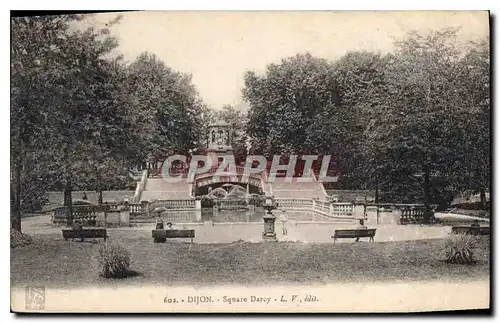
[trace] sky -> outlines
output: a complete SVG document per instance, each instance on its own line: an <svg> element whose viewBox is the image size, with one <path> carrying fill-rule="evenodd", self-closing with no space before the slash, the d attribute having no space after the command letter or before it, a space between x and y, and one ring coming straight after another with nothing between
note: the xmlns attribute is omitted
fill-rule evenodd
<svg viewBox="0 0 500 323"><path fill-rule="evenodd" d="M267 63L278 63L284 58L308 52L314 56L335 60L349 51L360 50L387 52L393 50L393 40L402 38L408 31L417 30L424 34L432 30L448 27L460 27L459 37L463 41L472 40L489 36L489 20L487 12L420 11L394 12L380 12L346 11L342 12L312 11L237 12L221 11L151 11L122 13L123 18L119 23L111 28L111 34L117 37L120 44L118 51L122 53L127 61L132 61L143 51L153 52L169 66L177 71L192 74L192 79L204 102L214 109L219 109L227 103L240 108L246 107L240 93L244 85L243 76L246 70L253 70L260 74L264 73ZM101 26L114 17L117 13L105 13L91 18L91 23Z"/></svg>

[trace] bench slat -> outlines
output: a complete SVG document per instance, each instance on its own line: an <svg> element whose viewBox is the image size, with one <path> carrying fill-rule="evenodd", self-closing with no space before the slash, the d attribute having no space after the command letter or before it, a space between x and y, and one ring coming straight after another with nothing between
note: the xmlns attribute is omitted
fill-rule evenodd
<svg viewBox="0 0 500 323"><path fill-rule="evenodd" d="M334 243L337 238L362 238L369 237L372 242L376 232L376 229L342 229L340 230L335 230L333 235L332 238L334 238Z"/></svg>
<svg viewBox="0 0 500 323"><path fill-rule="evenodd" d="M156 241L163 242L168 238L191 238L191 242L195 236L195 230L178 230L154 229L156 230L152 230L152 236L155 240Z"/></svg>
<svg viewBox="0 0 500 323"><path fill-rule="evenodd" d="M490 227L480 227L460 226L456 226L452 227L452 233L455 234L469 234L486 235L490 235Z"/></svg>
<svg viewBox="0 0 500 323"><path fill-rule="evenodd" d="M107 235L107 233L106 229L83 229L79 230L67 229L62 229L63 238L67 240L67 239L82 238L101 238L106 239Z"/></svg>

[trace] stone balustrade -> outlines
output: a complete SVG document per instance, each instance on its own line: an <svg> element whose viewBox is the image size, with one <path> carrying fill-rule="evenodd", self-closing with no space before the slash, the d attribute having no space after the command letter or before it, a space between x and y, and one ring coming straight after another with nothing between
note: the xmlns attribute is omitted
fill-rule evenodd
<svg viewBox="0 0 500 323"><path fill-rule="evenodd" d="M330 213L331 209L330 208L331 203L330 203L327 201L317 200L313 200L314 202L314 209L322 212L329 213Z"/></svg>
<svg viewBox="0 0 500 323"><path fill-rule="evenodd" d="M330 214L334 216L352 216L353 214L354 209L354 205L350 203L331 203L331 207Z"/></svg>
<svg viewBox="0 0 500 323"><path fill-rule="evenodd" d="M279 207L283 208L304 209L313 209L313 200L311 199L287 198L276 198L276 202L277 202Z"/></svg>
<svg viewBox="0 0 500 323"><path fill-rule="evenodd" d="M321 213L321 214L335 217L336 216L340 217L353 216L354 210L354 205L350 203L332 203L328 201L316 199L284 198L277 198L276 201L279 205L279 207L287 209L302 209L315 211Z"/></svg>
<svg viewBox="0 0 500 323"><path fill-rule="evenodd" d="M101 226L105 227L114 226L129 226L129 205L105 204L101 205L76 205L72 207L73 213L73 221L79 220L85 227L90 227ZM51 219L53 225L63 226L68 224L69 208L65 206L61 206L53 209Z"/></svg>
<svg viewBox="0 0 500 323"><path fill-rule="evenodd" d="M155 208L163 207L169 209L194 209L196 208L196 204L194 199L174 199L170 200L158 200L150 202L148 206L151 213Z"/></svg>
<svg viewBox="0 0 500 323"><path fill-rule="evenodd" d="M129 204L129 207L130 215L138 215L143 213L144 212L143 208L143 204L139 203L131 203L133 204Z"/></svg>
<svg viewBox="0 0 500 323"><path fill-rule="evenodd" d="M421 223L424 221L425 215L425 206L408 206L410 207L405 207L401 208L401 212L400 221L401 224L412 223Z"/></svg>

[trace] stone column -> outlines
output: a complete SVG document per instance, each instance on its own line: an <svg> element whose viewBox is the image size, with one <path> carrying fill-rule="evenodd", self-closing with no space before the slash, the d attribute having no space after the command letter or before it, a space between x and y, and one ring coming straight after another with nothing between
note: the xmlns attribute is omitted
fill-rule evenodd
<svg viewBox="0 0 500 323"><path fill-rule="evenodd" d="M357 220L361 219L365 219L365 214L364 209L365 211L364 204L353 204L353 218L357 219Z"/></svg>
<svg viewBox="0 0 500 323"><path fill-rule="evenodd" d="M97 218L96 219L97 225L102 227L106 227L106 220L105 212L103 211L99 211L95 214L97 214Z"/></svg>
<svg viewBox="0 0 500 323"><path fill-rule="evenodd" d="M122 227L129 227L130 225L130 213L129 209L123 209L121 210L120 211L119 222L119 226Z"/></svg>
<svg viewBox="0 0 500 323"><path fill-rule="evenodd" d="M149 213L149 202L147 201L142 201L141 204L141 208L143 213L146 214L146 215L148 218L150 214Z"/></svg>
<svg viewBox="0 0 500 323"><path fill-rule="evenodd" d="M377 220L377 206L372 206L370 207L366 207L366 222L373 225L379 224L379 222Z"/></svg>
<svg viewBox="0 0 500 323"><path fill-rule="evenodd" d="M401 217L402 213L402 209L400 208L393 208L393 210L390 223L393 224L400 224Z"/></svg>
<svg viewBox="0 0 500 323"><path fill-rule="evenodd" d="M195 213L196 222L201 222L202 218L202 211L201 204L201 200L195 200L195 204L196 208Z"/></svg>

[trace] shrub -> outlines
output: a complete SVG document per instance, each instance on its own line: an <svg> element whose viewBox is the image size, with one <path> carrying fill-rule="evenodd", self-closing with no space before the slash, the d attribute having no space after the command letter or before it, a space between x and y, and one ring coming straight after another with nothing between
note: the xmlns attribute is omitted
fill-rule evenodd
<svg viewBox="0 0 500 323"><path fill-rule="evenodd" d="M249 201L249 205L253 205L256 207L262 207L265 203L266 197L262 195L251 194L248 200Z"/></svg>
<svg viewBox="0 0 500 323"><path fill-rule="evenodd" d="M462 264L470 264L475 262L473 257L474 249L476 245L477 240L474 235L462 234L449 234L445 241L444 246L444 255L445 261L449 263Z"/></svg>
<svg viewBox="0 0 500 323"><path fill-rule="evenodd" d="M31 244L33 241L32 237L28 235L11 228L10 231L10 238L11 248L14 248Z"/></svg>
<svg viewBox="0 0 500 323"><path fill-rule="evenodd" d="M99 266L99 274L106 278L125 278L131 274L130 265L130 254L127 249L120 245L116 243L105 243L99 247L99 256L98 260Z"/></svg>

